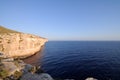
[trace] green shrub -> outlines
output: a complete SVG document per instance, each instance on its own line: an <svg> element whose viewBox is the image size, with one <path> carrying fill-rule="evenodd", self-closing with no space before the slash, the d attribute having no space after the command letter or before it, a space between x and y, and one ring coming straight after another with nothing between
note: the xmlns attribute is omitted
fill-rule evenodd
<svg viewBox="0 0 120 80"><path fill-rule="evenodd" d="M21 71L16 71L13 76L15 80L16 78L16 80L19 79L21 77L22 73Z"/></svg>
<svg viewBox="0 0 120 80"><path fill-rule="evenodd" d="M6 78L8 75L8 71L4 69L1 69L0 72L0 77L2 78Z"/></svg>

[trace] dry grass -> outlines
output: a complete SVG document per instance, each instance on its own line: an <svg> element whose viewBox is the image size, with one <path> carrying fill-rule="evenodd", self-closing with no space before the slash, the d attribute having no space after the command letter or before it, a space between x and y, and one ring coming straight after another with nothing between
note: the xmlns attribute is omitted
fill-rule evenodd
<svg viewBox="0 0 120 80"><path fill-rule="evenodd" d="M2 26L0 26L0 33L19 33L19 32L12 30L5 28Z"/></svg>

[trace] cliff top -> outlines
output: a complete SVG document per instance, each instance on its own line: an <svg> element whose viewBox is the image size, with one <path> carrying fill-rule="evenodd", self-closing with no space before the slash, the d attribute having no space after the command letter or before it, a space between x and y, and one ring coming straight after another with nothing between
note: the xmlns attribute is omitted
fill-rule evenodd
<svg viewBox="0 0 120 80"><path fill-rule="evenodd" d="M0 25L0 34L9 33L23 33L21 32L20 32L6 28ZM40 37L41 38L48 40L46 38ZM34 34L29 34L32 35Z"/></svg>
<svg viewBox="0 0 120 80"><path fill-rule="evenodd" d="M0 26L0 34L3 33L19 33L19 32L12 30L6 28L2 26Z"/></svg>

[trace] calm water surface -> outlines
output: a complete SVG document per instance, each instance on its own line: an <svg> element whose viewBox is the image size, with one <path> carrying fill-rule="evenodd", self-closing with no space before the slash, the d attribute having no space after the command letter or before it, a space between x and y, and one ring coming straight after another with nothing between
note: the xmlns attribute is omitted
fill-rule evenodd
<svg viewBox="0 0 120 80"><path fill-rule="evenodd" d="M40 54L37 54L25 61L27 62L27 61L33 64L41 65L41 67L45 72L49 73L52 77L57 78L71 78L77 80L83 80L88 77L94 77L98 79L99 80L120 80L120 42L118 41L81 41L51 41L47 42L44 48Z"/></svg>

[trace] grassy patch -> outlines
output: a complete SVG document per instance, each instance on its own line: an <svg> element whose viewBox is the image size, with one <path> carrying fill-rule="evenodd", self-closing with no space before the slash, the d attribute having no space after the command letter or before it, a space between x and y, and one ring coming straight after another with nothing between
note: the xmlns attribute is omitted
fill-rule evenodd
<svg viewBox="0 0 120 80"><path fill-rule="evenodd" d="M6 70L2 67L0 67L0 77L2 78L6 78L8 75L8 71Z"/></svg>
<svg viewBox="0 0 120 80"><path fill-rule="evenodd" d="M20 66L18 61L16 61L18 60L14 61L14 63L18 68Z"/></svg>
<svg viewBox="0 0 120 80"><path fill-rule="evenodd" d="M19 32L12 30L5 28L1 26L0 27L0 33L19 33Z"/></svg>

